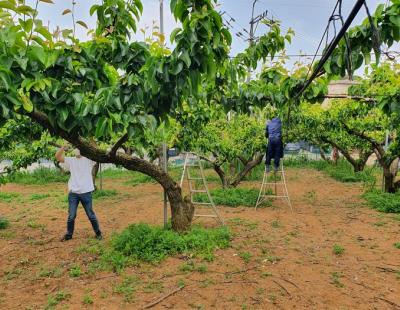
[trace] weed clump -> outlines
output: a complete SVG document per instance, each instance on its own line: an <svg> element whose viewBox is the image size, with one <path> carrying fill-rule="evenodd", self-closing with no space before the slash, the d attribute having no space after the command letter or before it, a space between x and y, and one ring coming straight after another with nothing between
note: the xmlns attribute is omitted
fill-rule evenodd
<svg viewBox="0 0 400 310"><path fill-rule="evenodd" d="M377 191L372 191L364 194L363 197L367 202L369 206L381 212L390 213L400 213L400 194L384 193Z"/></svg>
<svg viewBox="0 0 400 310"><path fill-rule="evenodd" d="M138 261L153 263L157 263L170 256L181 254L196 255L207 258L208 256L212 255L214 250L220 248L227 248L230 244L230 234L227 228L224 227L212 229L207 229L199 227L193 227L191 231L185 234L179 234L171 230L156 226L153 227L146 224L141 223L131 225L119 234L116 234L111 241L112 250L103 254L102 258L112 265L116 269L122 269L131 262Z"/></svg>
<svg viewBox="0 0 400 310"><path fill-rule="evenodd" d="M9 227L9 221L5 218L1 218L0 216L0 230L5 229Z"/></svg>

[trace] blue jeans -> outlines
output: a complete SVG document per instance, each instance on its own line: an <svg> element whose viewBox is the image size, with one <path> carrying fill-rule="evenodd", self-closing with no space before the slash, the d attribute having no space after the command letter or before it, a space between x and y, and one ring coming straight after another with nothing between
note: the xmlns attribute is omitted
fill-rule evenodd
<svg viewBox="0 0 400 310"><path fill-rule="evenodd" d="M271 164L271 160L274 159L274 167L277 171L278 170L280 163L280 159L283 158L283 146L282 139L277 137L270 137L268 143L266 154L266 167L268 171Z"/></svg>
<svg viewBox="0 0 400 310"><path fill-rule="evenodd" d="M68 195L68 199L69 207L67 225L67 235L72 237L74 230L75 219L77 215L77 209L80 201L85 211L85 212L91 223L94 231L97 236L101 234L98 221L92 207L92 194L91 192L80 194L70 192Z"/></svg>

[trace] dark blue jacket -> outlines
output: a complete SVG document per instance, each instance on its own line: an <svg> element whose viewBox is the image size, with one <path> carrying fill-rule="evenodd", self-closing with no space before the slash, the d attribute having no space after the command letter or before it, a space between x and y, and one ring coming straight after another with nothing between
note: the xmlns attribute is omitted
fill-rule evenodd
<svg viewBox="0 0 400 310"><path fill-rule="evenodd" d="M267 122L265 136L266 134L266 138L270 138L281 139L282 135L282 123L278 116L276 117L271 120Z"/></svg>

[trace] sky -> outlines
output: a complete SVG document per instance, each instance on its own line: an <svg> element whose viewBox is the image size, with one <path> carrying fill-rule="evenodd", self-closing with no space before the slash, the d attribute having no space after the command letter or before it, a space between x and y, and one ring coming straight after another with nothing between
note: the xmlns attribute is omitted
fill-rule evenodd
<svg viewBox="0 0 400 310"><path fill-rule="evenodd" d="M296 34L292 44L287 46L287 55L305 54L314 55L337 0L258 0L255 6L255 16L268 10L268 18L280 19L283 32L292 27ZM232 25L231 30L233 40L231 54L232 56L244 50L250 44L243 39L236 36L239 31L245 34L243 27L249 32L249 23L251 16L253 0L219 0L218 11L225 12L222 17ZM56 3L52 5L41 2L39 7L40 17L46 25L48 21L52 30L58 25L62 28L72 28L71 15L62 16L63 9L71 8L72 0L52 0ZM138 28L147 29L147 34L151 31L153 23L159 24L159 0L142 0L144 11ZM75 0L76 4L76 20L83 20L91 29L95 27L96 18L89 15L89 8L100 0ZM164 26L166 37L178 26L170 11L168 0L164 0ZM345 20L356 0L343 0L343 13ZM379 3L386 3L386 0L366 0L372 13ZM364 7L354 21L353 25L361 23L367 16ZM85 39L87 30L77 24L77 36L81 39ZM255 35L259 36L268 31L267 26L260 24ZM139 30L135 38L143 41L143 35ZM293 64L299 57L292 57L289 63ZM304 61L310 61L312 57L300 59Z"/></svg>

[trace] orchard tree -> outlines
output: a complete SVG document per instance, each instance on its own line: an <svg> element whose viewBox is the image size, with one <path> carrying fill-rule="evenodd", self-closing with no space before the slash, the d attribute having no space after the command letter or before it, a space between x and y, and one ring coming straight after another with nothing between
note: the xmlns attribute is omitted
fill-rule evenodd
<svg viewBox="0 0 400 310"><path fill-rule="evenodd" d="M194 207L187 199L183 199L181 189L171 177L157 166L143 159L116 152L130 139L144 134L144 128L156 124L165 119L170 111L179 108L188 96L195 95L202 79L206 78L213 82L219 65L225 61L231 39L229 32L223 25L221 17L214 9L214 0L171 0L171 9L176 19L182 24L182 28L174 31L170 38L176 47L169 53L164 47L154 48L143 42L131 42L130 33L136 30L136 22L142 10L141 1L105 0L99 5L91 7L91 14L97 14L97 27L92 40L80 42L70 34L69 40L57 41L38 18L36 9L12 1L0 2L0 49L2 54L0 58L0 108L1 121L21 115L25 115L55 136L62 138L81 150L81 154L99 163L113 163L151 176L166 190L171 206L173 230L184 231L190 228ZM98 142L110 143L110 141L117 141L109 150L99 147Z"/></svg>
<svg viewBox="0 0 400 310"><path fill-rule="evenodd" d="M8 120L0 129L0 160L12 160L12 164L7 167L7 174L15 172L22 168L26 168L40 159L46 159L54 162L55 165L60 169L62 169L54 159L55 146L59 145L60 141L50 136L48 132L43 130L41 126L33 122L28 118L24 116L18 116L17 118Z"/></svg>
<svg viewBox="0 0 400 310"><path fill-rule="evenodd" d="M350 126L346 128L349 132L357 136L367 142L373 145L379 162L383 169L384 185L385 192L392 192L397 191L400 187L400 182L396 180L400 151L399 131L400 127L400 107L399 103L400 97L400 65L394 62L386 62L379 66L373 65L372 69L366 77L359 85L353 86L350 90L351 95L366 97L373 109L380 109L380 114L383 114L382 118L386 121L386 127L381 120L382 129L389 135L390 140L390 144L388 148L384 148L385 140L382 136L378 139L368 134L368 131L364 131L364 127L360 127ZM376 124L379 125L379 119Z"/></svg>
<svg viewBox="0 0 400 310"><path fill-rule="evenodd" d="M234 115L229 120L225 117L212 121L201 128L198 137L193 142L193 148L203 155L203 158L212 164L213 168L218 175L224 188L238 186L250 172L254 168L261 163L265 152L265 135L264 133L265 121L259 117L254 117L243 114ZM239 161L242 165L237 165Z"/></svg>
<svg viewBox="0 0 400 310"><path fill-rule="evenodd" d="M355 172L363 171L368 159L374 152L374 148L372 144L348 132L337 119L344 114L353 112L360 106L355 102L343 100L336 100L331 103L330 107L325 108L320 105L306 103L302 103L299 108L295 112L291 134L295 140L304 140L316 145L321 149L326 149L327 145L338 149L349 163L352 165Z"/></svg>

